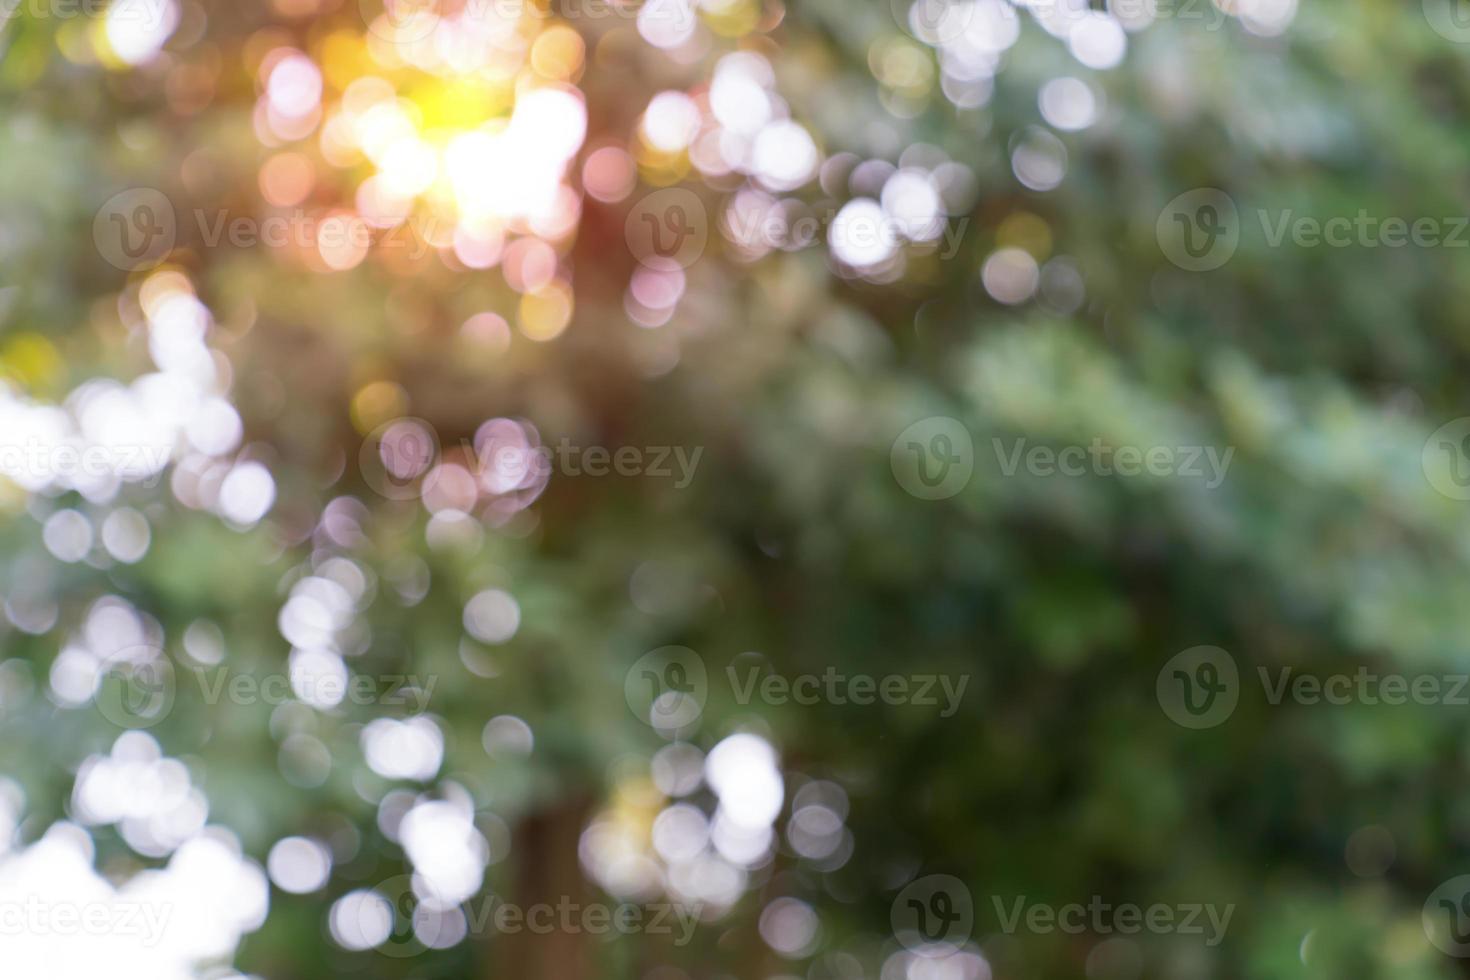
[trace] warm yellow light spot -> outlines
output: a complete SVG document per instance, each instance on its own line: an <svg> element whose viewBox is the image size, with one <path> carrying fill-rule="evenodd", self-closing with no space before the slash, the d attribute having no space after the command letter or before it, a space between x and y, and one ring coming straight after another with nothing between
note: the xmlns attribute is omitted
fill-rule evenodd
<svg viewBox="0 0 1470 980"><path fill-rule="evenodd" d="M504 255L504 274L507 284L518 293L529 294L541 292L554 281L558 265L558 257L554 249L545 241L535 238L520 238L506 247Z"/></svg>
<svg viewBox="0 0 1470 980"><path fill-rule="evenodd" d="M6 477L0 477L0 512L9 515L16 515L22 512L30 501L31 497L30 493L18 484Z"/></svg>
<svg viewBox="0 0 1470 980"><path fill-rule="evenodd" d="M318 12L319 5L317 0L272 0L272 5L279 14L289 18L304 17Z"/></svg>
<svg viewBox="0 0 1470 980"><path fill-rule="evenodd" d="M151 318L158 315L165 301L172 297L182 295L191 297L194 293L192 284L188 277L176 268L160 268L152 273L143 283L139 290L139 304L145 315Z"/></svg>
<svg viewBox="0 0 1470 980"><path fill-rule="evenodd" d="M462 131L475 128L494 118L508 114L514 103L514 89L508 82L469 78L460 78L450 81L438 81L408 89L404 94L419 110L421 128L427 131L443 130Z"/></svg>
<svg viewBox="0 0 1470 980"><path fill-rule="evenodd" d="M350 411L353 426L358 432L364 434L393 419L402 416L407 410L408 398L404 389L397 383L385 380L377 380L365 385L352 397Z"/></svg>
<svg viewBox="0 0 1470 980"><path fill-rule="evenodd" d="M328 35L322 42L318 52L318 59L324 78L332 89L343 92L353 80L371 73L373 65L361 37L350 32L340 31Z"/></svg>
<svg viewBox="0 0 1470 980"><path fill-rule="evenodd" d="M122 67L127 64L112 53L104 31L98 22L93 21L90 31L86 20L63 21L56 35L56 44L62 55L69 61L76 64L95 64L101 58L108 59L109 67Z"/></svg>
<svg viewBox="0 0 1470 980"><path fill-rule="evenodd" d="M932 86L934 68L932 58L927 50L909 39L900 37L891 37L875 43L869 50L869 68L876 79L887 87L898 90L910 95L921 94Z"/></svg>
<svg viewBox="0 0 1470 980"><path fill-rule="evenodd" d="M544 77L557 80L571 80L581 73L585 51L584 41L576 31L565 25L557 25L546 30L539 36L532 47L530 59L533 69Z"/></svg>
<svg viewBox="0 0 1470 980"><path fill-rule="evenodd" d="M741 37L756 30L759 25L762 15L761 4L755 0L712 0L712 2L702 4L705 22L714 33L727 37Z"/></svg>
<svg viewBox="0 0 1470 980"><path fill-rule="evenodd" d="M619 825L646 831L661 808L665 798L651 779L644 776L628 776L620 780L615 786L611 803L612 817Z"/></svg>
<svg viewBox="0 0 1470 980"><path fill-rule="evenodd" d="M0 351L0 370L6 377L16 380L27 390L34 391L49 388L60 379L64 366L63 359L55 347L46 337L34 332L24 332L11 337Z"/></svg>
<svg viewBox="0 0 1470 980"><path fill-rule="evenodd" d="M635 149L639 175L643 181L655 186L668 186L682 182L691 172L691 164L687 151L666 152L651 146L640 131Z"/></svg>
<svg viewBox="0 0 1470 980"><path fill-rule="evenodd" d="M1052 233L1046 222L1037 215L1027 212L1018 212L1007 217L998 228L996 234L997 245L1001 247L1011 247L1023 249L1039 262L1045 261L1051 254L1053 245Z"/></svg>
<svg viewBox="0 0 1470 980"><path fill-rule="evenodd" d="M375 75L365 75L352 80L343 91L341 103L343 111L354 117L364 114L380 103L396 101L397 93L391 82Z"/></svg>
<svg viewBox="0 0 1470 980"><path fill-rule="evenodd" d="M521 331L527 338L536 341L548 341L560 335L569 324L573 310L573 303L570 289L562 281L554 281L540 291L524 295L520 300L518 320Z"/></svg>
<svg viewBox="0 0 1470 980"><path fill-rule="evenodd" d="M546 13L551 0L529 0L505 6L450 3L443 0L394 0L379 17L370 3L371 30L325 33L305 46L317 70L320 117L315 139L320 155L281 151L263 163L258 179L263 198L276 207L298 207L318 200L338 180L318 168L335 168L352 188L325 219L314 225L313 247L296 257L316 269L350 270L370 257L381 273L409 276L428 262L441 261L453 268L487 269L496 265L512 234L557 244L573 236L582 204L572 174L587 128L585 97L575 86L589 56L579 31ZM548 340L566 329L574 306L569 284L542 280L526 290L517 325L529 336ZM302 48L287 45L276 32L260 31L247 40L243 59L274 101L273 51L287 51L300 60ZM662 182L674 183L691 167L682 152L665 169ZM325 0L267 0L282 10L322 8ZM608 173L604 196L626 194L616 173ZM555 260L545 278L557 275Z"/></svg>

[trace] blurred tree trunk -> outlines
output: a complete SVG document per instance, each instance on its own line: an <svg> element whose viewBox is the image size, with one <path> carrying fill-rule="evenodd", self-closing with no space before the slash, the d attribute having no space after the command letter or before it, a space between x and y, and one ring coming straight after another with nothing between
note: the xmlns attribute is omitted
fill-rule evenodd
<svg viewBox="0 0 1470 980"><path fill-rule="evenodd" d="M533 933L523 924L518 931L502 934L491 928L485 938L491 945L486 980L591 980L593 973L590 937L582 931L562 929L560 907L569 903L580 909L572 920L580 922L580 911L592 898L592 890L582 873L578 856L579 838L590 812L591 800L579 797L522 819L513 835L514 891L508 899L520 907L523 919L530 907L542 904L551 906L556 927L544 934Z"/></svg>

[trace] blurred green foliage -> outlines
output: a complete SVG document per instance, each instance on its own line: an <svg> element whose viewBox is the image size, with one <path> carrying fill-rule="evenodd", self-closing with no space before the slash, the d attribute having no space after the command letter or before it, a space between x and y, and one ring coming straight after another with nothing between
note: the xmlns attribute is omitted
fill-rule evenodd
<svg viewBox="0 0 1470 980"><path fill-rule="evenodd" d="M100 595L118 594L158 620L180 665L182 632L201 617L219 624L234 674L281 672L290 648L276 625L285 594L318 552L345 553L383 584L360 624L371 640L352 670L438 677L430 708L447 733L444 772L512 827L511 856L490 869L486 889L514 896L545 855L521 841L526 823L600 806L663 741L624 704L624 673L645 652L670 643L696 649L718 679L729 666L765 661L776 673L933 673L970 678L959 713L946 719L915 706L743 705L713 682L698 745L741 725L767 733L789 772L838 781L851 797L852 860L824 873L787 854L688 949L660 949L645 936L598 944L591 976L641 976L665 961L694 976L847 978L845 951L873 978L892 949L890 902L919 873L955 874L976 896L976 935L997 977L1452 977L1464 972L1424 939L1420 906L1440 882L1466 870L1465 707L1269 705L1256 672L1453 674L1470 671L1467 505L1434 492L1419 462L1427 435L1462 412L1467 352L1466 253L1454 248L1272 248L1256 212L1449 218L1467 213L1467 52L1432 31L1415 3L1303 4L1282 38L1176 18L1133 35L1120 68L1083 74L1106 98L1100 123L1064 139L1068 174L1057 190L1038 194L1017 183L1008 155L1018 131L1038 124L1037 88L1078 68L1059 43L1028 22L983 108L956 110L936 88L897 94L872 76L872 45L901 35L887 5L804 0L757 46L775 62L781 91L827 151L885 158L924 142L973 169L978 194L955 259L917 258L893 284L839 279L820 248L739 264L715 246L689 272L686 299L661 334L629 324L620 304L633 261L616 253L626 206L589 203L573 254L578 312L561 338L486 358L455 334L467 315L514 301L497 276L426 265L402 276L371 261L345 273L307 272L262 249L186 249L177 259L216 316L248 442L268 448L279 499L268 520L246 533L178 505L163 488L122 491L152 524L153 546L138 565L64 565L42 546L41 520L68 499L10 497L0 594L54 597L58 625L36 636L8 626L0 660L28 663L31 681L0 688L0 769L27 787L31 832L66 814L75 766L118 735L105 717L53 705L45 685L64 635ZM240 65L245 40L277 19L263 7L208 3L202 41L169 57L217 70L214 100L193 114L170 109L163 70L110 71L61 57L56 24L19 15L0 36L0 361L28 394L56 400L88 377L137 375L148 354L116 312L128 281L92 248L92 216L120 188L156 185L185 207L258 208L250 81ZM274 980L328 975L511 976L486 940L402 961L340 950L324 926L332 898L404 871L403 856L374 823L385 782L361 765L360 726L386 706L286 719L270 705L206 704L181 669L177 704L153 732L168 753L187 759L212 808L258 860L283 835L358 832L363 846L321 895L273 894L270 920L244 943L236 966ZM449 446L493 416L527 418L549 443L703 447L701 470L686 490L648 479L556 478L526 514L465 542L428 547L419 502L383 500L362 483L349 402L365 381L390 378ZM1092 957L1100 936L1000 935L990 895L1060 903L1108 901L1235 904L1226 941L1139 934L1137 962ZM1001 476L992 445L1233 446L1229 479L1213 490L1182 478ZM991 300L978 275L1007 217L1033 213L1084 275L1087 302L1071 315ZM1245 678L1240 706L1225 725L1190 732L1159 710L1154 680L1170 656L1201 643L1230 650ZM961 495L930 503L907 494L890 471L889 446L906 425L933 415L958 418L973 435L977 472ZM1197 186L1224 189L1241 209L1242 243L1223 269L1184 273L1162 255L1154 227L1168 201ZM626 133L652 93L700 83L706 62L678 66L649 46L584 75L593 133ZM523 626L482 678L463 666L463 603L487 586L514 592ZM824 928L815 956L786 963L759 946L762 904L785 893L814 904ZM306 725L335 760L322 785L292 785L280 740L289 725ZM487 758L479 732L497 714L524 718L538 739L528 760ZM1382 873L1354 874L1345 855L1355 832L1385 828L1395 851ZM361 538L335 549L317 523L328 501L358 498ZM630 603L629 577L650 562L671 586L656 613ZM55 370L26 373L8 340L41 335L58 355ZM350 5L280 28L296 44L356 17ZM422 602L405 605L386 586L423 563L432 584ZM100 865L118 873L148 863L99 830ZM678 352L667 374L645 368L664 343Z"/></svg>

